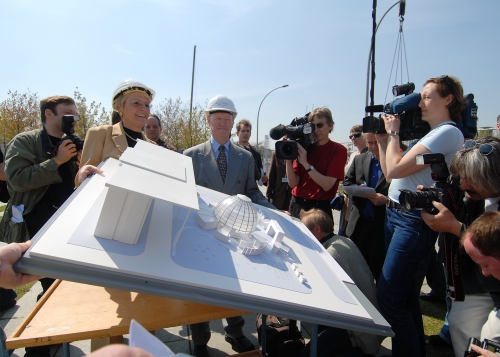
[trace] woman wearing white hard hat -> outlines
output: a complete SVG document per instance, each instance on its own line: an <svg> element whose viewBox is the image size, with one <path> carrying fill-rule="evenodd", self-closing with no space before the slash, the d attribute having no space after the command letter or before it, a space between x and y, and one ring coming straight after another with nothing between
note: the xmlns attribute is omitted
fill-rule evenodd
<svg viewBox="0 0 500 357"><path fill-rule="evenodd" d="M78 185L89 174L98 171L95 167L104 160L110 157L118 159L127 147L134 147L138 140L143 140L153 143L143 134L142 130L149 116L151 103L155 96L155 91L142 83L130 78L121 82L114 91L112 102L113 114L115 116L117 112L121 119L119 122L113 125L105 125L92 128L87 131L80 163L81 168L76 179Z"/></svg>

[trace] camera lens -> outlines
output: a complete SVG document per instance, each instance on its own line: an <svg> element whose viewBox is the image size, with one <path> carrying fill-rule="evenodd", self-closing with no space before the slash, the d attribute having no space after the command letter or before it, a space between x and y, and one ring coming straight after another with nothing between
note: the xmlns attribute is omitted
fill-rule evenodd
<svg viewBox="0 0 500 357"><path fill-rule="evenodd" d="M407 94L413 93L414 89L415 91L415 87L414 83L410 82L409 83L400 85L394 85L392 91L394 96L406 95Z"/></svg>

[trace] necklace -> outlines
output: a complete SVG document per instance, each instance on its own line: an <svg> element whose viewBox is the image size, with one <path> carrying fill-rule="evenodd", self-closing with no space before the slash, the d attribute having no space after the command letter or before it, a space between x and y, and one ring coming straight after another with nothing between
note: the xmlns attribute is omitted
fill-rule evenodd
<svg viewBox="0 0 500 357"><path fill-rule="evenodd" d="M130 139L136 142L137 142L138 139L132 137L125 131L124 131L126 136Z"/></svg>

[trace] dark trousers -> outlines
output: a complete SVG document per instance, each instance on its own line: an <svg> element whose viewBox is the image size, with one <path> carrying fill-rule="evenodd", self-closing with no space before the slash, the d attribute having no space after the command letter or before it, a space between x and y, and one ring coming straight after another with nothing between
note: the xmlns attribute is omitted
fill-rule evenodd
<svg viewBox="0 0 500 357"><path fill-rule="evenodd" d="M378 281L384 262L386 254L385 247L385 239L384 222L360 217L356 223L356 226L353 232L349 238L355 243L365 259L372 273L374 279Z"/></svg>
<svg viewBox="0 0 500 357"><path fill-rule="evenodd" d="M333 327L329 327L318 334L318 344L317 357L358 357L367 356L360 348L352 346L351 340L347 330ZM306 357L310 356L310 341L304 348L301 353L301 357Z"/></svg>
<svg viewBox="0 0 500 357"><path fill-rule="evenodd" d="M195 345L207 345L209 340L210 340L211 334L209 322L201 322L203 323L191 324L189 325L191 332L192 336L192 340ZM242 328L243 328L245 321L240 315L235 317L227 318L226 320L228 325L224 328L226 335L232 338L238 338L243 336Z"/></svg>

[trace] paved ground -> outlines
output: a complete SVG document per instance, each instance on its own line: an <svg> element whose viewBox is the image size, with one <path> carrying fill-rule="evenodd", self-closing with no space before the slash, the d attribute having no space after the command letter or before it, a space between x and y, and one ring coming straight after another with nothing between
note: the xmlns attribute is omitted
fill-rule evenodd
<svg viewBox="0 0 500 357"><path fill-rule="evenodd" d="M15 307L5 312L3 316L0 320L0 326L4 329L7 336L10 336L15 329L32 310L36 301L36 297L41 290L40 284L36 283L29 292L20 299ZM187 326L180 326L156 331L156 336L165 343L176 353L182 352L190 354L192 350L192 345L190 336L190 332ZM224 335L223 324L225 320L211 321L212 337L209 343L209 352L211 357L220 357L235 354L230 345L224 339ZM258 343L255 325L255 314L244 316L246 322L244 328L245 334L257 347ZM78 357L86 355L90 352L90 341L77 341L70 344L70 352L71 356ZM388 337L384 342L378 356L386 356L391 354L391 342ZM52 348L51 355L59 357L63 355L61 346L56 346ZM302 324L302 331L305 338L309 339L310 324ZM335 232L339 221L339 211L334 211ZM12 356L24 356L24 349L18 349L13 352ZM428 291L426 284L422 290Z"/></svg>

